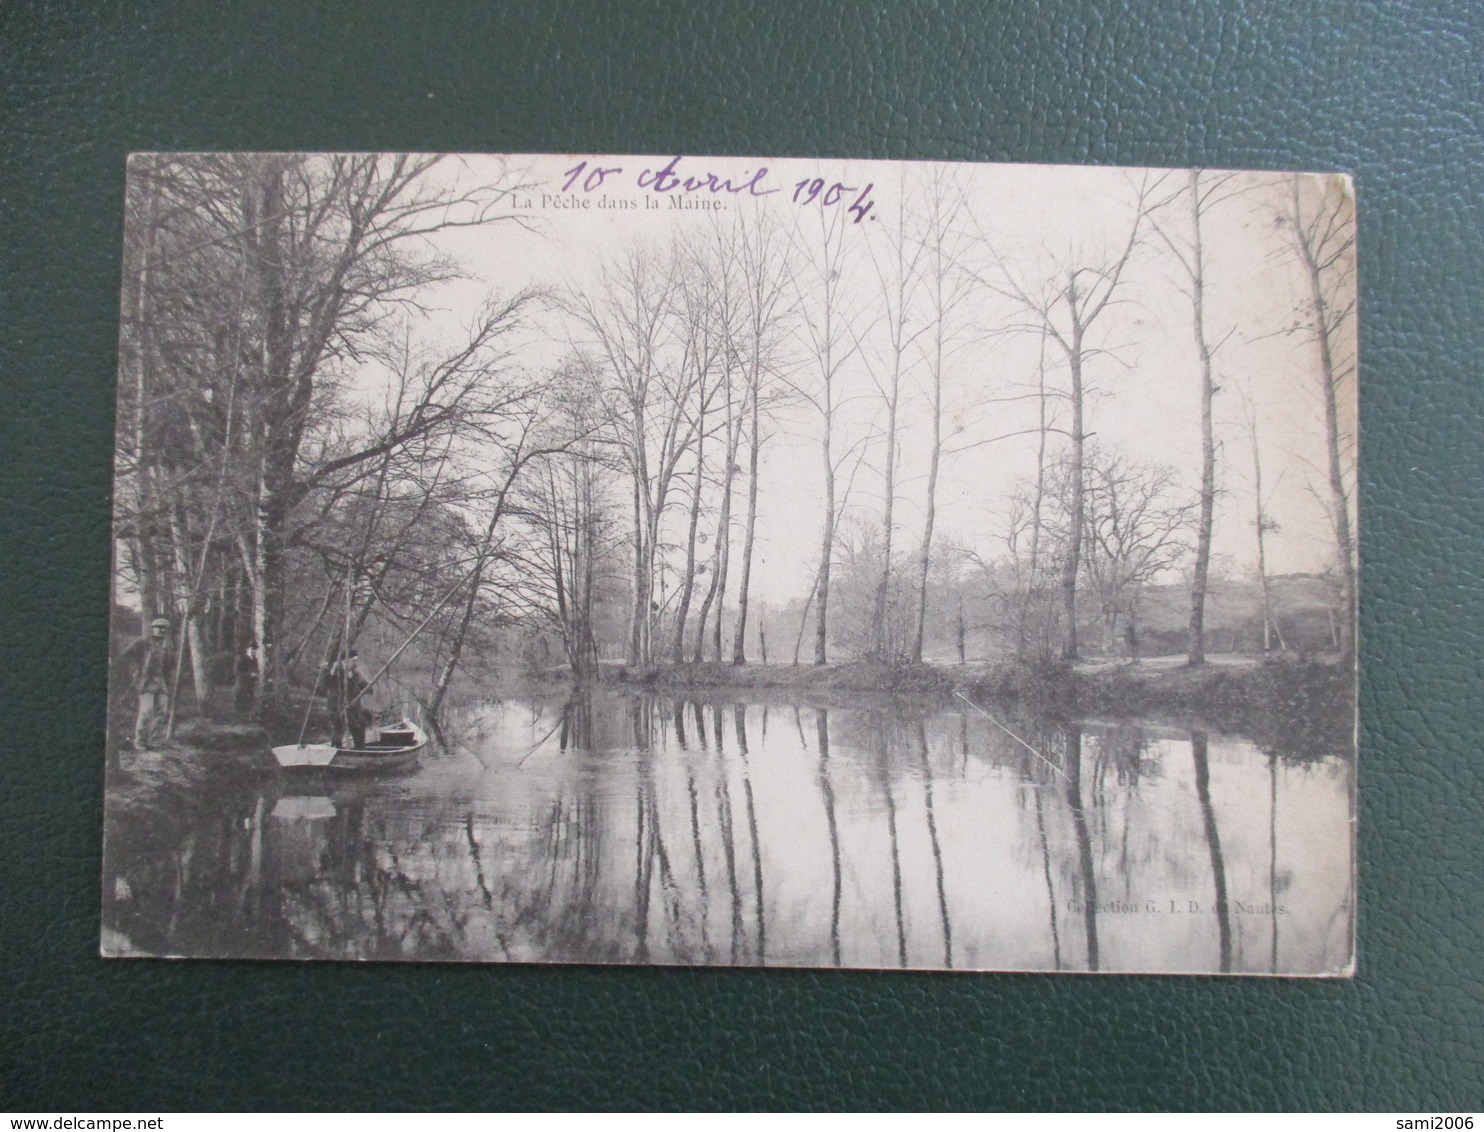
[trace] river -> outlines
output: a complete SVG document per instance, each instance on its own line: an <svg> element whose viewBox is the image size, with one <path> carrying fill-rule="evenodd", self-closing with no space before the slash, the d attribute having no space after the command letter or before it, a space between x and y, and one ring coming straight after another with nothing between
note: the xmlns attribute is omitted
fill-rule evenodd
<svg viewBox="0 0 1484 1132"><path fill-rule="evenodd" d="M390 779L294 778L270 766L267 754L199 757L137 768L110 791L103 881L105 948L108 953L228 957L940 968L1045 971L1335 973L1349 964L1353 915L1350 824L1353 763L1346 752L1264 750L1240 736L1125 722L1054 723L976 706L886 701L835 707L782 703L700 703L613 687L584 695L518 698L467 707L451 731L448 749L426 754L416 770Z"/></svg>

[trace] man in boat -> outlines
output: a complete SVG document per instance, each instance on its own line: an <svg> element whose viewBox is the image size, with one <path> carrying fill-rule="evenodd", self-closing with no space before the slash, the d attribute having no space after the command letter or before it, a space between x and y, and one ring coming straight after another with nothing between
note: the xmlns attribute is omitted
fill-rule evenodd
<svg viewBox="0 0 1484 1132"><path fill-rule="evenodd" d="M134 732L134 745L137 750L149 749L156 742L165 738L164 732L169 718L169 681L173 667L171 653L170 622L162 616L151 620L147 633L130 648L128 656L134 667L134 684L139 699Z"/></svg>
<svg viewBox="0 0 1484 1132"><path fill-rule="evenodd" d="M340 743L357 749L365 747L367 729L374 717L370 709L361 702L370 687L361 670L357 650L351 649L343 659L334 665L331 674L332 707L337 723L337 728L349 736Z"/></svg>

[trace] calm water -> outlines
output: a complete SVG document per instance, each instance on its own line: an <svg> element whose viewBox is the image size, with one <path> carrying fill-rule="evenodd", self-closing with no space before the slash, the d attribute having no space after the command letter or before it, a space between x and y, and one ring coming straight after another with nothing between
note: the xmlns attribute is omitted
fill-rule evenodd
<svg viewBox="0 0 1484 1132"><path fill-rule="evenodd" d="M696 703L611 690L580 699L509 702L470 710L447 752L428 754L415 772L386 780L295 779L244 758L220 756L192 767L140 768L145 780L111 797L104 881L105 950L168 955L1138 971L1330 972L1347 964L1351 929L1350 762L1342 753L1297 759L1237 737L1126 724L1040 725L1030 720L895 704L853 709Z"/></svg>

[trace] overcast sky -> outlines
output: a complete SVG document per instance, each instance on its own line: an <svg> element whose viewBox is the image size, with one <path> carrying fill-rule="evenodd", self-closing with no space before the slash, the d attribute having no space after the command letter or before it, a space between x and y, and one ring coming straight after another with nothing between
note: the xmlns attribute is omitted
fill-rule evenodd
<svg viewBox="0 0 1484 1132"><path fill-rule="evenodd" d="M839 435L862 435L881 411L869 364L880 345L885 306L872 257L883 259L904 192L908 210L921 206L926 165L803 159L685 158L674 168L678 175L729 177L739 186L763 174L756 186L782 190L765 196L698 193L688 199L719 200L723 210L683 210L647 187L671 157L548 157L447 159L436 175L460 183L525 184L501 206L528 221L444 233L438 249L461 263L469 278L440 286L431 299L438 311L416 334L428 346L454 341L489 291L581 286L594 280L599 265L634 241L660 247L677 230L730 222L742 208L768 209L785 229L816 219L820 205L794 202L794 186L815 177L854 187L833 209L847 208L870 183L870 211L844 233L853 242L848 301L867 311L861 349L840 374L846 406ZM1250 576L1255 563L1251 451L1243 416L1244 395L1256 404L1266 497L1280 529L1267 540L1269 572L1322 571L1334 551L1323 505L1325 453L1316 346L1305 334L1284 334L1306 293L1306 281L1273 217L1286 185L1276 174L1249 174L1230 181L1233 196L1210 211L1204 226L1209 339L1224 343L1215 358L1219 488L1212 550L1239 576ZM1136 460L1172 466L1193 494L1199 482L1200 386L1190 300L1179 284L1179 265L1151 231L1127 270L1120 306L1105 313L1091 342L1108 350L1087 362L1088 432ZM983 404L1034 387L1042 345L1037 333L1007 331L1022 315L986 289L967 303L948 375L954 446L967 449L944 460L939 487L938 534L990 557L1003 552L1008 500L1019 478L1034 475L1036 438L1028 435L972 447L992 436L1035 428L1035 399ZM1058 262L1095 263L1126 243L1142 172L1108 167L949 165L969 203L962 224L966 268L1000 282L1006 269L1027 287L1049 277ZM753 582L771 603L801 598L810 587L823 515L818 416L803 404L784 411L760 476L758 553ZM899 546L910 547L921 538L929 438L924 369L908 372L898 430L902 458L896 510ZM880 516L882 492L880 447L867 452L849 498L849 512ZM527 356L534 368L549 363L581 332L545 314ZM594 167L618 168L590 193L561 192L565 173L586 160L574 190ZM1163 216L1176 241L1189 239L1189 210L1182 197ZM1049 388L1066 389L1067 372L1054 350L1047 353ZM1167 176L1165 195L1187 183L1181 173Z"/></svg>

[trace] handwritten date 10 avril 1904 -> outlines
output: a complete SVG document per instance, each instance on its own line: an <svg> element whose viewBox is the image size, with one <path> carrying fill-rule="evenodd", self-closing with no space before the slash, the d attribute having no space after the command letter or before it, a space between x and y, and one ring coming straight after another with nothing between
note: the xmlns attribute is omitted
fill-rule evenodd
<svg viewBox="0 0 1484 1132"><path fill-rule="evenodd" d="M683 157L675 156L659 169L645 167L634 178L638 188L660 195L700 194L762 197L786 191L786 186L769 184L770 171L767 166L744 170L740 176L723 175L710 171L697 173L681 168ZM800 206L818 205L827 208L843 205L858 224L873 212L874 202L871 198L874 182L861 187L818 178L806 178L795 183L789 201ZM562 191L583 194L610 187L609 180L622 178L626 170L621 166L604 166L584 159L563 173Z"/></svg>

